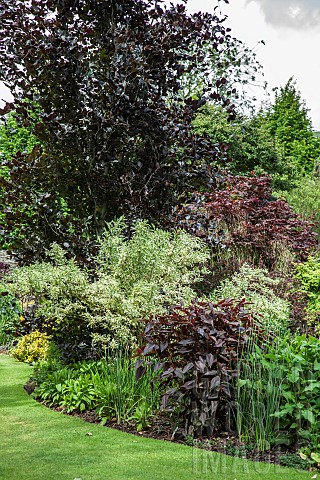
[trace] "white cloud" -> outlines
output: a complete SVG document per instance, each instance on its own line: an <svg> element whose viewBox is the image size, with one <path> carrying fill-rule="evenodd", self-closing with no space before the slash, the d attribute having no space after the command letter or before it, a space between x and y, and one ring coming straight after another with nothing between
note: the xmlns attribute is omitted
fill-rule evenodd
<svg viewBox="0 0 320 480"><path fill-rule="evenodd" d="M247 0L247 3L255 2L259 4L264 15L266 22L274 26L285 27L301 30L307 28L315 28L320 30L320 9L319 0Z"/></svg>
<svg viewBox="0 0 320 480"><path fill-rule="evenodd" d="M260 45L257 51L258 57L264 68L265 78L271 88L285 84L291 76L295 77L302 96L310 110L310 114L315 129L320 131L320 91L319 87L320 71L320 59L317 53L317 48L320 43L320 29L312 28L296 29L280 23L271 23L266 21L265 13L262 9L262 3L268 4L270 9L272 5L276 11L285 5L292 8L296 5L306 8L316 7L320 9L320 0L313 0L296 2L292 0L238 0L230 5L225 10L229 17L227 23L231 26L233 35L243 40L248 46L252 47L261 39L265 39L265 46ZM300 15L299 11L292 10L290 14Z"/></svg>

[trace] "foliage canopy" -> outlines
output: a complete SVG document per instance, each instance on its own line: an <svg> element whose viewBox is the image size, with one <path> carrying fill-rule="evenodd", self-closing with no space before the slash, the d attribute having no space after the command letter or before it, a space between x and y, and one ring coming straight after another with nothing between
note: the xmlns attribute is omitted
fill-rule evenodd
<svg viewBox="0 0 320 480"><path fill-rule="evenodd" d="M285 156L291 171L288 178L288 186L300 177L313 171L315 160L319 157L320 151L320 142L313 134L311 121L308 115L308 111L295 82L293 78L290 78L286 85L276 92L275 102L270 108L267 117L267 122L268 128L272 136L275 140L276 145L280 152Z"/></svg>
<svg viewBox="0 0 320 480"><path fill-rule="evenodd" d="M28 205L33 213L31 228L29 212L7 211L6 225L25 225L26 239L17 246L34 255L53 242L84 243L86 238L101 233L107 221L124 212L135 217L154 217L167 208L176 194L195 185L213 181L210 162L219 155L219 147L213 148L207 140L199 138L191 132L191 123L198 108L209 98L223 105L232 116L233 109L230 100L220 97L226 80L222 78L204 88L201 99L186 98L180 82L184 74L196 71L205 77L209 68L202 50L204 44L210 42L212 53L217 59L229 35L221 17L207 13L188 14L183 4L167 6L161 1L126 0L116 1L87 0L71 1L51 0L23 2L4 0L0 15L0 73L6 84L10 84L15 96L14 106L22 121L28 126L34 117L34 111L40 112L34 131L43 148L35 148L30 155L17 157L10 166L11 178L5 183L9 203Z"/></svg>

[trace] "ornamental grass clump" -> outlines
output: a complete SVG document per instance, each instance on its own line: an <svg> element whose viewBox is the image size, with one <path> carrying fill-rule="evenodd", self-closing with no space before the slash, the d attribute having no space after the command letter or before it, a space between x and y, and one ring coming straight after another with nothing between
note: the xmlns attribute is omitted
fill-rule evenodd
<svg viewBox="0 0 320 480"><path fill-rule="evenodd" d="M276 436L279 429L279 422L274 414L279 410L282 396L281 391L284 380L280 366L277 362L266 360L264 349L259 349L256 345L252 345L239 362L236 383L236 401L233 410L233 415L236 421L236 430L240 439L246 443L254 444L259 451L264 451L269 449Z"/></svg>

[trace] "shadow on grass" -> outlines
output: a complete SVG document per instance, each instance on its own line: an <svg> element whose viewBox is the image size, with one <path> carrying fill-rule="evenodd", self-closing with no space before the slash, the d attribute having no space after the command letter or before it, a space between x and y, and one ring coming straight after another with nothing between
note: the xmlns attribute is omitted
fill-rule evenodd
<svg viewBox="0 0 320 480"><path fill-rule="evenodd" d="M30 406L29 401L30 400L27 393L23 389L22 385L11 384L13 385L0 385L0 408L12 408L18 406Z"/></svg>

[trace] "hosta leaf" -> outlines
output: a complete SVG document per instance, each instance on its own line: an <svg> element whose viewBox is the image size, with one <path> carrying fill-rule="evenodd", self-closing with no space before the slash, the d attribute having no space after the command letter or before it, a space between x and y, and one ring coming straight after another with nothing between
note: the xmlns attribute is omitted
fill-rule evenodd
<svg viewBox="0 0 320 480"><path fill-rule="evenodd" d="M299 455L302 460L307 460L308 456L301 452L298 452Z"/></svg>
<svg viewBox="0 0 320 480"><path fill-rule="evenodd" d="M312 452L310 456L312 460L313 460L319 464L320 464L320 453Z"/></svg>

